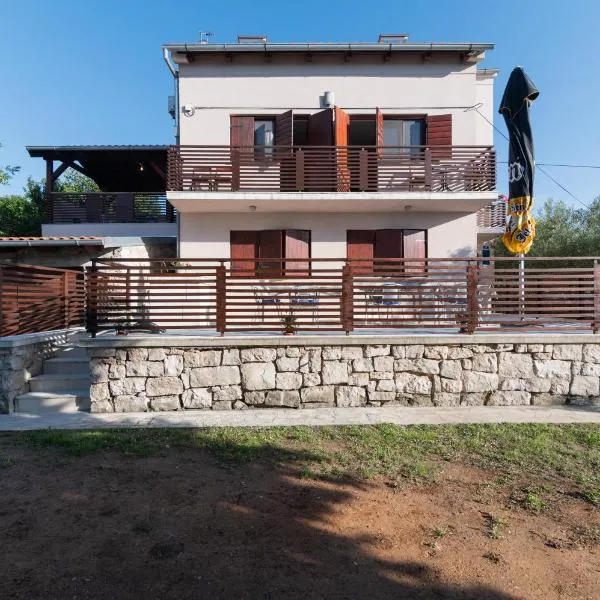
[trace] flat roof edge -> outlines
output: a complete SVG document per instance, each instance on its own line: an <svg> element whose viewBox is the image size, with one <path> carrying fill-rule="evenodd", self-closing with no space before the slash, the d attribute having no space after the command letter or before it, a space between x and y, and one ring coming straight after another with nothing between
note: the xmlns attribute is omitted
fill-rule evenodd
<svg viewBox="0 0 600 600"><path fill-rule="evenodd" d="M474 52L478 53L494 49L495 45L491 43L428 43L424 42L418 43L363 43L357 42L349 43L268 43L219 44L181 43L164 43L163 48L173 52L221 53L232 52L343 52L351 51L364 52Z"/></svg>

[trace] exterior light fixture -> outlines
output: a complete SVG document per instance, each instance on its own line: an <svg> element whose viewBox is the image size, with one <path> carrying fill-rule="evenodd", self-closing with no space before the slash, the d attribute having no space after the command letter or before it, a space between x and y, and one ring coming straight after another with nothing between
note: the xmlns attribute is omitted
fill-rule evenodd
<svg viewBox="0 0 600 600"><path fill-rule="evenodd" d="M251 212L255 212L257 208L255 205L249 205L249 207L248 207L250 211Z"/></svg>
<svg viewBox="0 0 600 600"><path fill-rule="evenodd" d="M403 208L408 211L408 210L412 210L413 209L413 205L407 205Z"/></svg>

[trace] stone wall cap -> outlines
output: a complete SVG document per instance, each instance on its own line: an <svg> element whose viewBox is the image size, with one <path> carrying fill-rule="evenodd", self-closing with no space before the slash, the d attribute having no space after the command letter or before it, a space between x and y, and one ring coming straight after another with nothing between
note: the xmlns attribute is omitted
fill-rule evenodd
<svg viewBox="0 0 600 600"><path fill-rule="evenodd" d="M310 346L355 346L378 345L451 345L492 344L589 344L600 343L600 336L589 333L568 334L564 333L482 333L470 335L466 334L434 334L427 333L406 335L398 334L383 334L379 335L365 334L342 335L330 334L285 336L281 335L231 335L221 336L199 335L177 335L159 334L118 336L114 335L103 335L97 338L80 339L79 345L88 348L135 347L251 347Z"/></svg>
<svg viewBox="0 0 600 600"><path fill-rule="evenodd" d="M76 328L62 329L50 331L27 334L0 337L0 348L10 348L47 342L53 341L62 342L64 341L65 336L76 333L85 332L84 328Z"/></svg>

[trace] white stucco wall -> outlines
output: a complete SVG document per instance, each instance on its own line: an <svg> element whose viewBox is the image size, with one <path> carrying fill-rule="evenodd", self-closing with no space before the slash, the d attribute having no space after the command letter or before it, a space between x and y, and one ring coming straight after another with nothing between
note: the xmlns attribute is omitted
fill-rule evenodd
<svg viewBox="0 0 600 600"><path fill-rule="evenodd" d="M313 258L346 258L346 230L351 229L384 229L388 228L409 229L428 229L428 255L432 258L471 256L476 253L477 240L476 215L451 213L416 213L343 214L335 213L266 213L262 214L234 213L223 214L209 213L189 213L180 215L180 258L230 258L230 230L297 229L310 229L312 239L311 250Z"/></svg>
<svg viewBox="0 0 600 600"><path fill-rule="evenodd" d="M344 64L341 57L315 57L314 62L305 62L303 57L276 58L272 63L267 63L258 56L235 57L232 63L219 59L198 58L194 63L180 66L180 106L195 106L193 117L181 114L181 144L229 144L230 114L276 114L292 108L301 113L314 113L321 109L320 98L327 89L335 94L335 104L350 113L371 113L379 106L385 114L453 114L453 145L491 144L491 127L473 111L465 113L464 109L481 101L491 102L490 94L479 92L482 82L477 83L477 65L462 63L458 56L433 58L425 63L421 57L394 57L387 63L379 57L358 57Z"/></svg>

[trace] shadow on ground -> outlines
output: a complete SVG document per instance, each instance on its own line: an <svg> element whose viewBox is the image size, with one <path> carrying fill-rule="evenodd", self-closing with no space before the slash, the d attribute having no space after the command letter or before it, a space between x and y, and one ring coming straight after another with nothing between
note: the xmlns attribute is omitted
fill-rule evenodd
<svg viewBox="0 0 600 600"><path fill-rule="evenodd" d="M161 455L138 458L107 451L74 459L52 449L42 454L19 446L12 466L1 471L3 492L0 498L0 524L4 556L0 564L3 598L86 599L96 598L327 599L422 599L507 600L515 598L486 587L463 587L444 584L431 564L409 560L387 560L372 551L373 541L369 535L351 536L347 530L335 530L335 516L351 506L368 482L353 480L319 482L298 478L298 464L310 457L304 452L288 452L277 466L261 460L242 465L219 464L204 450L165 450ZM227 447L220 454L235 453L236 447Z"/></svg>

